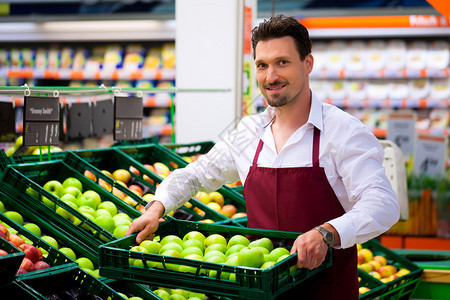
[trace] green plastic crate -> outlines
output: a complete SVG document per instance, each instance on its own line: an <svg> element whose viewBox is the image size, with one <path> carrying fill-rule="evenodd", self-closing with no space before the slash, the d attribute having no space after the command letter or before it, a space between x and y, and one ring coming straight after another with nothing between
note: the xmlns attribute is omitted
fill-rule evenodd
<svg viewBox="0 0 450 300"><path fill-rule="evenodd" d="M7 285L2 287L2 293L1 291L2 298L7 299L33 300L49 300L29 286L25 284L22 282L14 280L14 281Z"/></svg>
<svg viewBox="0 0 450 300"><path fill-rule="evenodd" d="M12 160L8 157L3 149L0 149L0 174L5 170L8 165L12 163Z"/></svg>
<svg viewBox="0 0 450 300"><path fill-rule="evenodd" d="M55 179L61 181L69 177L74 177L80 180L83 186L83 191L92 190L98 193L104 202L108 200L115 204L120 212L124 212L132 218L139 217L141 213L129 205L112 194L107 192L101 187L90 180L63 162L61 161L52 161L29 164L12 165L7 168L3 177L3 182L9 189L9 193L34 210L52 220L67 231L79 236L93 251L97 251L98 246L102 243L116 239L111 233L99 226L79 212L68 205L49 192L42 188L45 182ZM55 212L57 206L61 206L67 211L81 221L78 226ZM57 205L54 208L44 205L40 198L46 197ZM26 191L31 187L37 195L33 196Z"/></svg>
<svg viewBox="0 0 450 300"><path fill-rule="evenodd" d="M286 259L267 269L259 269L233 266L146 253L133 252L128 250L135 242L136 234L100 246L100 274L107 277L119 279L125 279L143 283L151 282L155 285L160 285L174 284L180 287L200 292L208 292L233 298L237 297L245 299L272 299L296 285L332 265L330 248L323 264L314 270L298 269L291 273L290 268L296 264L297 254L292 254ZM161 223L156 234L161 237L172 234L182 237L189 231L199 231L207 235L215 233L219 233L227 237L238 234L255 237L266 237L277 240L277 245L287 245L287 243L292 242L298 237L299 233L257 229L250 229L238 227L190 222L172 219ZM222 271L236 274L236 281L226 280L201 275L199 270L213 270L218 271L218 277ZM163 264L163 269L129 266L129 258L141 259L146 267L148 261ZM177 264L195 268L195 274L172 271L167 268L167 264Z"/></svg>
<svg viewBox="0 0 450 300"><path fill-rule="evenodd" d="M111 288L118 293L122 293L129 297L135 296L147 300L155 299L159 300L163 299L157 295L151 291L151 290L148 286L130 281L124 280L106 279L102 281Z"/></svg>
<svg viewBox="0 0 450 300"><path fill-rule="evenodd" d="M32 163L36 162L45 161L60 160L65 158L66 152L52 152L49 157L48 153L42 155L42 161L40 155L21 155L17 154L10 156L12 163L17 164L28 163Z"/></svg>
<svg viewBox="0 0 450 300"><path fill-rule="evenodd" d="M159 141L157 137L148 137L150 138L145 138L141 140L133 141L135 140L131 141L124 140L115 142L112 146L113 147L122 146L137 145L141 145L158 143Z"/></svg>
<svg viewBox="0 0 450 300"><path fill-rule="evenodd" d="M377 281L382 285L382 291L378 297L378 299L409 299L414 293L420 283L423 270L410 260L385 247L375 240L371 240L361 245L363 248L367 248L371 250L374 256L379 254L387 258L387 264L396 266L398 268L407 268L411 272L391 281L386 283L374 278ZM365 272L362 269L361 272Z"/></svg>
<svg viewBox="0 0 450 300"><path fill-rule="evenodd" d="M54 271L51 271L17 280L20 282L30 287L48 299L55 293L63 294L69 291L78 291L79 293L77 299L86 299L87 295L91 297L95 296L105 300L110 298L112 300L124 300L120 295L101 280L98 279L85 272L77 266L71 266Z"/></svg>
<svg viewBox="0 0 450 300"><path fill-rule="evenodd" d="M71 265L75 264L72 260L58 250L23 227L17 223L5 216L4 214L0 213L0 219L3 223L8 225L12 228L16 230L18 235L22 235L28 239L32 242L34 246L41 248L48 252L47 256L43 260L49 264L50 268L39 270L18 275L18 278L23 278L31 275L32 274L47 272L65 265Z"/></svg>
<svg viewBox="0 0 450 300"><path fill-rule="evenodd" d="M382 294L385 288L381 282L362 270L358 270L359 283L359 287L365 287L371 290L359 295L359 300L367 300L378 299L377 297Z"/></svg>
<svg viewBox="0 0 450 300"><path fill-rule="evenodd" d="M71 160L70 165L75 165L84 166L90 170L94 171L92 168L95 168L95 175L101 173L101 170L107 170L111 171L119 169L129 170L130 166L135 167L139 172L139 176L131 172L132 181L147 187L150 193L154 193L158 184L162 182L163 178L147 169L144 164L134 159L134 157L114 148L108 148L104 149L84 150L73 151L72 154L67 155L66 160ZM180 207L179 209L189 214L192 221L200 221L206 219L210 219L214 221L222 221L227 219L225 216L211 209L196 199L193 198L189 200L192 206L191 208L184 206ZM164 153L160 146L150 145L145 147L152 153L156 153L162 156ZM205 216L201 216L193 210L195 206L205 212ZM74 155L85 162L80 164L74 156ZM146 181L143 176L148 176Z"/></svg>
<svg viewBox="0 0 450 300"><path fill-rule="evenodd" d="M183 156L192 156L200 154L206 154L210 149L214 147L215 143L211 141L207 141L203 142L193 143L177 144L169 143L159 144L176 154L183 158Z"/></svg>
<svg viewBox="0 0 450 300"><path fill-rule="evenodd" d="M78 232L73 232L67 231L60 227L58 223L52 222L52 220L41 215L36 211L27 209L26 207L21 207L15 199L9 196L2 191L0 185L0 200L5 206L6 210L15 210L20 209L20 213L24 219L25 223L32 222L39 226L42 232L42 235L48 235L53 237L58 241L60 248L64 246L72 248L77 255L77 257L82 256L89 258L98 268L98 252L89 248L79 236ZM2 219L2 215L0 215L0 220ZM27 231L24 227L23 230Z"/></svg>
<svg viewBox="0 0 450 300"><path fill-rule="evenodd" d="M25 255L25 253L21 251L2 237L0 237L0 248L8 253L8 254L0 256L0 287L10 284L13 281Z"/></svg>

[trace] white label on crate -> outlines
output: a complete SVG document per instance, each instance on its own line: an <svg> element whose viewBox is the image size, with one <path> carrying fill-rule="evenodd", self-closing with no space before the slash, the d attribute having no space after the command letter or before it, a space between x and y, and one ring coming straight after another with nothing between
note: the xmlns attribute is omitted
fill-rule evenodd
<svg viewBox="0 0 450 300"><path fill-rule="evenodd" d="M445 171L445 153L447 142L447 137L445 136L419 135L417 138L413 162L414 166L413 172L417 175L431 175L429 176L443 175Z"/></svg>
<svg viewBox="0 0 450 300"><path fill-rule="evenodd" d="M413 152L414 146L415 130L416 116L415 112L407 112L405 113L392 113L388 115L387 139L395 143L402 151L404 157L410 156Z"/></svg>

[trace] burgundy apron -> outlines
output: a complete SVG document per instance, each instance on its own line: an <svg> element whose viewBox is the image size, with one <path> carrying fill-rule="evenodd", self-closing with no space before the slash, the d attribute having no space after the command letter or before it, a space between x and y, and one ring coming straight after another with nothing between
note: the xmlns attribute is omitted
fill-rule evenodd
<svg viewBox="0 0 450 300"><path fill-rule="evenodd" d="M275 230L299 232L306 232L317 226L344 214L345 212L330 185L323 169L319 165L319 154L320 130L315 127L314 132L312 157L313 167L270 168L256 166L263 143L261 139L258 146L244 186L244 193L246 201L248 218L248 227ZM358 283L356 246L345 249L332 249L333 266L323 271L279 297L285 299L343 299L347 300L358 299ZM292 296L286 295L292 292Z"/></svg>

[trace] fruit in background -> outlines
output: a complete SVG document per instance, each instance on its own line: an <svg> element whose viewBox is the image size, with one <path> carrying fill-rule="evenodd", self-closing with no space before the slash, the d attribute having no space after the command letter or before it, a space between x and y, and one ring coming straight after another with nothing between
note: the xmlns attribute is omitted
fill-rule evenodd
<svg viewBox="0 0 450 300"><path fill-rule="evenodd" d="M223 259L225 262L226 258L226 255L222 252L218 250L211 250L213 251L208 251L208 252L204 254L204 259L209 261L212 257L219 257Z"/></svg>
<svg viewBox="0 0 450 300"><path fill-rule="evenodd" d="M95 175L91 172L87 170L85 170L84 175L86 177L95 182L97 181L97 179Z"/></svg>
<svg viewBox="0 0 450 300"><path fill-rule="evenodd" d="M143 196L142 198L146 201L149 202L153 200L154 194L149 193L144 195Z"/></svg>
<svg viewBox="0 0 450 300"><path fill-rule="evenodd" d="M34 266L35 270L40 270L50 268L50 265L46 262L42 260L38 261L34 264Z"/></svg>
<svg viewBox="0 0 450 300"><path fill-rule="evenodd" d="M111 185L104 180L103 179L99 179L98 183L99 185L100 186L106 190L110 192L112 191Z"/></svg>
<svg viewBox="0 0 450 300"><path fill-rule="evenodd" d="M93 262L88 258L86 257L80 257L74 262L77 262L80 268L84 269L88 269L93 271L95 269L94 266Z"/></svg>
<svg viewBox="0 0 450 300"><path fill-rule="evenodd" d="M129 259L129 264L135 266L143 266L143 261L138 259L130 258ZM130 251L138 252L147 253L147 252L146 248L139 246L134 246L130 248Z"/></svg>
<svg viewBox="0 0 450 300"><path fill-rule="evenodd" d="M5 212L5 208L3 203L4 202L0 201L0 212L3 213Z"/></svg>
<svg viewBox="0 0 450 300"><path fill-rule="evenodd" d="M6 255L10 254L9 253L2 249L0 249L0 256Z"/></svg>
<svg viewBox="0 0 450 300"><path fill-rule="evenodd" d="M96 210L98 204L97 202L91 195L87 194L84 194L78 199L76 204L80 207L86 206L90 207L95 210Z"/></svg>
<svg viewBox="0 0 450 300"><path fill-rule="evenodd" d="M0 223L0 236L7 240L9 240L9 237L10 233L7 227L4 225Z"/></svg>
<svg viewBox="0 0 450 300"><path fill-rule="evenodd" d="M90 214L91 216L95 218L97 217L97 213L95 209L89 206L81 206L78 208L79 212L84 213Z"/></svg>
<svg viewBox="0 0 450 300"><path fill-rule="evenodd" d="M114 195L120 199L123 200L125 199L127 195L123 192L118 189L119 188L113 187L112 190L113 195Z"/></svg>
<svg viewBox="0 0 450 300"><path fill-rule="evenodd" d="M268 238L267 237L263 237L255 240L251 242L250 241L249 247L262 247L266 248L269 252L273 250L273 245L272 241Z"/></svg>
<svg viewBox="0 0 450 300"><path fill-rule="evenodd" d="M110 217L112 217L111 213L108 210L100 208L101 209L98 209L96 210L97 216L101 216L102 215Z"/></svg>
<svg viewBox="0 0 450 300"><path fill-rule="evenodd" d="M123 225L129 226L131 223L131 221L127 219L123 218L114 219L113 217L113 219L117 228L119 226L125 226Z"/></svg>
<svg viewBox="0 0 450 300"><path fill-rule="evenodd" d="M239 212L235 214L230 218L234 219L243 217L247 217L247 213L243 212Z"/></svg>
<svg viewBox="0 0 450 300"><path fill-rule="evenodd" d="M221 207L224 206L224 198L223 196L220 192L216 191L215 191L208 194L209 200L210 202L214 202L220 205Z"/></svg>
<svg viewBox="0 0 450 300"><path fill-rule="evenodd" d="M28 223L23 225L23 227L29 231L30 231L35 235L40 237L42 233L41 230L41 228L37 225L33 223Z"/></svg>
<svg viewBox="0 0 450 300"><path fill-rule="evenodd" d="M223 236L219 234L212 234L205 238L204 245L206 247L208 247L214 244L222 244L225 246L227 245L227 241L224 236Z"/></svg>
<svg viewBox="0 0 450 300"><path fill-rule="evenodd" d="M176 235L166 235L160 242L161 246L163 246L168 243L174 242L180 245L182 244L183 240L179 237Z"/></svg>
<svg viewBox="0 0 450 300"><path fill-rule="evenodd" d="M97 209L105 209L112 215L110 216L115 216L117 213L118 212L117 207L113 202L109 201L102 201L97 207Z"/></svg>
<svg viewBox="0 0 450 300"><path fill-rule="evenodd" d="M19 248L20 246L21 245L25 243L24 239L20 237L16 234L12 233L10 233L9 238L9 242L13 244L15 246Z"/></svg>
<svg viewBox="0 0 450 300"><path fill-rule="evenodd" d="M385 257L380 255L377 255L373 257L373 260L378 262L382 265L380 266L384 266L387 265L387 261Z"/></svg>
<svg viewBox="0 0 450 300"><path fill-rule="evenodd" d="M72 221L74 217L72 214L62 207L60 206L56 208L56 213L69 220ZM75 209L78 209L78 206L72 202L70 201L63 201L70 206Z"/></svg>
<svg viewBox="0 0 450 300"><path fill-rule="evenodd" d="M214 202L209 202L207 205L207 206L215 211L220 212L221 208L220 205Z"/></svg>
<svg viewBox="0 0 450 300"><path fill-rule="evenodd" d="M139 186L135 184L133 184L129 186L128 189L133 192L137 194L141 197L143 196L143 189Z"/></svg>
<svg viewBox="0 0 450 300"><path fill-rule="evenodd" d="M42 257L39 252L38 248L30 244L24 244L21 244L18 248L24 252L25 252L25 257L31 260L33 263L34 264L40 260L42 259Z"/></svg>
<svg viewBox="0 0 450 300"><path fill-rule="evenodd" d="M264 262L264 254L260 249L256 248L254 248L246 247L239 251L238 258L239 265L242 266L248 267L259 268Z"/></svg>
<svg viewBox="0 0 450 300"><path fill-rule="evenodd" d="M225 254L227 257L235 253L239 253L242 249L246 248L247 246L240 244L236 244L234 245L233 245L229 248L228 249L225 253Z"/></svg>
<svg viewBox="0 0 450 300"><path fill-rule="evenodd" d="M274 265L275 264L277 263L274 261L265 261L261 266L261 267L259 268L264 269L268 268Z"/></svg>
<svg viewBox="0 0 450 300"><path fill-rule="evenodd" d="M203 233L202 233L198 231L191 231L187 233L186 233L183 238L183 241L185 241L189 239L196 239L204 243L205 239L206 239Z"/></svg>
<svg viewBox="0 0 450 300"><path fill-rule="evenodd" d="M25 257L24 257L20 265L20 268L24 269L27 272L31 272L35 270L33 262L29 259Z"/></svg>
<svg viewBox="0 0 450 300"><path fill-rule="evenodd" d="M137 176L141 175L140 174L139 170L132 166L130 166L129 169L129 171Z"/></svg>
<svg viewBox="0 0 450 300"><path fill-rule="evenodd" d="M169 249L165 251L160 255L176 257L181 257L181 255L178 251L171 249ZM179 265L173 264L166 264L166 268L169 270L176 271L178 271Z"/></svg>
<svg viewBox="0 0 450 300"><path fill-rule="evenodd" d="M219 212L228 218L230 218L237 213L237 208L232 204L228 204L223 206L222 207Z"/></svg>
<svg viewBox="0 0 450 300"><path fill-rule="evenodd" d="M165 252L167 250L174 250L181 254L181 253L183 250L183 249L180 244L179 244L175 242L169 242L163 245L162 246L159 252L159 254L161 254Z"/></svg>
<svg viewBox="0 0 450 300"><path fill-rule="evenodd" d="M382 265L381 266L380 262L372 260L366 264L369 264L372 268L372 270L378 270Z"/></svg>
<svg viewBox="0 0 450 300"><path fill-rule="evenodd" d="M24 269L20 267L19 266L18 272L17 270L16 275L18 275L23 274L28 272Z"/></svg>
<svg viewBox="0 0 450 300"><path fill-rule="evenodd" d="M185 257L189 255L194 254L199 255L203 257L203 252L197 247L191 246L193 247L190 247L183 249L181 253L180 253L182 257Z"/></svg>
<svg viewBox="0 0 450 300"><path fill-rule="evenodd" d="M130 205L134 207L139 203L131 197L130 196L126 196L124 200L123 201Z"/></svg>
<svg viewBox="0 0 450 300"><path fill-rule="evenodd" d="M278 247L276 248L275 248L270 252L270 256L271 254L278 262L278 259L282 256L286 255L290 255L290 251L287 249L282 247Z"/></svg>
<svg viewBox="0 0 450 300"><path fill-rule="evenodd" d="M114 179L113 175L111 174L112 173L106 170L101 170L102 173L107 176L113 179Z"/></svg>
<svg viewBox="0 0 450 300"><path fill-rule="evenodd" d="M114 216L113 217L113 218L116 222L116 219L120 218L124 218L131 221L131 217L125 213L121 212L119 213L118 213Z"/></svg>
<svg viewBox="0 0 450 300"><path fill-rule="evenodd" d="M376 270L372 267L374 266L368 263L362 263L364 264L360 264L359 267L361 269L368 273L369 273L374 270Z"/></svg>
<svg viewBox="0 0 450 300"><path fill-rule="evenodd" d="M164 163L160 162L156 162L153 164L154 170L155 168L155 173L164 178L168 176L170 172L170 170Z"/></svg>
<svg viewBox="0 0 450 300"><path fill-rule="evenodd" d="M157 290L152 291L157 295L164 300L171 300L171 295L165 290L161 289L157 289Z"/></svg>
<svg viewBox="0 0 450 300"><path fill-rule="evenodd" d="M108 232L113 233L115 228L115 223L112 217L111 216L101 215L99 216L97 216L94 220L95 223L101 227L107 230Z"/></svg>
<svg viewBox="0 0 450 300"><path fill-rule="evenodd" d="M43 187L46 190L55 195L59 198L59 197L63 196L64 192L64 188L62 184L59 181L55 180L51 180L47 182L46 182Z"/></svg>
<svg viewBox="0 0 450 300"><path fill-rule="evenodd" d="M96 202L97 204L97 206L101 203L101 199L100 195L96 192L92 190L87 190L89 191L84 192L82 196L83 196L87 195L92 197Z"/></svg>
<svg viewBox="0 0 450 300"><path fill-rule="evenodd" d="M198 192L195 196L195 198L199 200L205 204L208 204L210 201L209 194L204 192Z"/></svg>
<svg viewBox="0 0 450 300"><path fill-rule="evenodd" d="M370 275L374 277L375 277L375 278L380 280L381 278L380 272L379 274L377 271L370 271L369 274Z"/></svg>
<svg viewBox="0 0 450 300"><path fill-rule="evenodd" d="M401 268L397 273L394 274L397 275L399 277L403 276L410 273L410 270L409 270L405 268Z"/></svg>
<svg viewBox="0 0 450 300"><path fill-rule="evenodd" d="M23 218L21 214L15 211L9 210L4 213L4 215L13 221L20 225L23 225L24 223L24 222Z"/></svg>
<svg viewBox="0 0 450 300"><path fill-rule="evenodd" d="M204 250L204 254L208 253L210 251L217 250L223 253L226 253L227 249L226 245L220 244L213 244L209 246Z"/></svg>
<svg viewBox="0 0 450 300"><path fill-rule="evenodd" d="M206 223L214 223L214 221L210 219L203 219L205 220L200 220L197 222Z"/></svg>
<svg viewBox="0 0 450 300"><path fill-rule="evenodd" d="M71 259L75 261L77 259L76 256L75 252L70 248L68 247L63 247L58 250L61 252Z"/></svg>
<svg viewBox="0 0 450 300"><path fill-rule="evenodd" d="M62 184L65 189L70 186L70 187L74 187L78 189L81 193L83 189L81 181L76 178L72 177L69 177L65 179Z"/></svg>
<svg viewBox="0 0 450 300"><path fill-rule="evenodd" d="M233 235L229 240L227 244L227 247L228 249L234 245L239 244L243 245L247 247L250 243L250 242L247 237L246 237L242 235L236 234L238 235Z"/></svg>
<svg viewBox="0 0 450 300"><path fill-rule="evenodd" d="M394 266L391 265L381 266L378 270L375 270L380 274L382 278L385 278L395 274L397 272L397 268Z"/></svg>
<svg viewBox="0 0 450 300"><path fill-rule="evenodd" d="M361 295L365 293L370 291L370 289L366 287L359 287L359 295Z"/></svg>
<svg viewBox="0 0 450 300"><path fill-rule="evenodd" d="M75 196L69 193L65 194L60 198L60 199L65 202L67 203L68 201L74 203L75 205L78 201L78 198ZM81 192L80 195L81 197Z"/></svg>
<svg viewBox="0 0 450 300"><path fill-rule="evenodd" d="M112 177L117 181L120 181L125 183L127 185L131 178L131 176L130 172L124 169L117 169L112 173Z"/></svg>
<svg viewBox="0 0 450 300"><path fill-rule="evenodd" d="M71 186L65 188L63 197L67 195L67 194L71 195L77 199L81 197L82 195L82 190L81 192L78 188Z"/></svg>
<svg viewBox="0 0 450 300"><path fill-rule="evenodd" d="M203 243L199 240L195 239L189 239L185 241L183 241L181 245L183 249L185 249L191 247L196 247L200 249L203 253L204 247Z"/></svg>
<svg viewBox="0 0 450 300"><path fill-rule="evenodd" d="M358 264L368 263L369 262L373 259L373 255L372 251L366 248L364 248L359 251L358 252Z"/></svg>
<svg viewBox="0 0 450 300"><path fill-rule="evenodd" d="M161 249L161 245L159 242L151 240L143 240L139 245L139 246L144 247L147 251L148 253L157 254L158 254L160 249Z"/></svg>
<svg viewBox="0 0 450 300"><path fill-rule="evenodd" d="M37 191L30 187L29 186L26 190L27 193L36 198L38 198L39 194Z"/></svg>

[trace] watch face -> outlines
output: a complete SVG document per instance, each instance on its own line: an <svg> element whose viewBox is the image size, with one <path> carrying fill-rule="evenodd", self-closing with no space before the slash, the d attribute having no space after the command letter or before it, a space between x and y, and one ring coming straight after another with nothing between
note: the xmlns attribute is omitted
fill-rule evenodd
<svg viewBox="0 0 450 300"><path fill-rule="evenodd" d="M326 241L329 245L333 244L334 241L334 237L332 233L328 232L326 232L324 237Z"/></svg>

